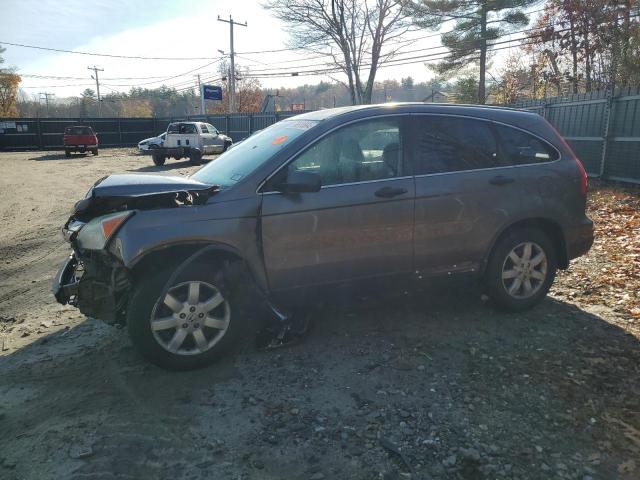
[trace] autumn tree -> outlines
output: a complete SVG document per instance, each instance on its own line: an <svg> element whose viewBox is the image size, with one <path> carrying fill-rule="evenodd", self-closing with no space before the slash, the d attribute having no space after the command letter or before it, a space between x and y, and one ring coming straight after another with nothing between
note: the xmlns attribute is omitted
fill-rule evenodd
<svg viewBox="0 0 640 480"><path fill-rule="evenodd" d="M519 98L523 97L535 99L544 97L545 93L544 84L544 79L542 75L543 59L538 58L534 55L530 60L528 57L523 57L522 52L510 54L506 59L503 66L498 70L494 85L489 89L494 98L495 103L505 105L510 105L516 102Z"/></svg>
<svg viewBox="0 0 640 480"><path fill-rule="evenodd" d="M383 53L383 47L390 45L391 41L403 35L410 28L406 9L402 0L268 0L265 5L275 17L287 24L290 32L292 46L327 55L328 66L346 75L346 82L341 82L348 89L352 104L371 104L375 78L379 67L394 56L398 49L392 48Z"/></svg>
<svg viewBox="0 0 640 480"><path fill-rule="evenodd" d="M486 99L486 76L487 60L491 50L491 42L512 31L528 24L528 17L524 11L526 7L538 2L540 0L409 0L407 4L417 25L424 28L439 30L445 22L454 19L456 23L452 30L441 35L441 43L449 49L449 53L444 60L437 64L434 68L441 75L454 74L471 65L479 65L477 102L483 104Z"/></svg>
<svg viewBox="0 0 640 480"><path fill-rule="evenodd" d="M236 112L259 112L264 98L262 92L260 83L258 79L252 76L250 70L236 64L235 68L236 80L235 84L236 90ZM207 109L207 113L225 113L229 111L229 86L228 77L230 73L229 65L227 61L223 61L219 65L218 69L222 83L223 96L222 101L217 101L214 103L208 102Z"/></svg>
<svg viewBox="0 0 640 480"><path fill-rule="evenodd" d="M18 116L17 104L18 88L22 78L11 69L0 68L0 117L7 117ZM0 46L0 65L4 64L4 59L1 54L7 50Z"/></svg>
<svg viewBox="0 0 640 480"><path fill-rule="evenodd" d="M608 87L614 83L623 84L640 84L640 65L637 59L640 54L640 23L637 17L637 0L550 0L546 3L543 15L538 19L535 25L536 29L528 34L526 50L544 56L546 60L545 76L558 87L558 94L562 93L563 86L568 85L570 93Z"/></svg>

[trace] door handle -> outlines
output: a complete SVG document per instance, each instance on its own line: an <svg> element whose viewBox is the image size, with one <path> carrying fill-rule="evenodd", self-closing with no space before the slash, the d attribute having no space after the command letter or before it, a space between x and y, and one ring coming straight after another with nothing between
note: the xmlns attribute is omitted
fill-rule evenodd
<svg viewBox="0 0 640 480"><path fill-rule="evenodd" d="M408 189L404 188L391 187L387 186L380 189L375 192L375 196L385 198L390 198L407 193Z"/></svg>
<svg viewBox="0 0 640 480"><path fill-rule="evenodd" d="M506 177L501 175L491 178L489 181L490 184L496 185L500 186L515 182L515 179L510 177Z"/></svg>

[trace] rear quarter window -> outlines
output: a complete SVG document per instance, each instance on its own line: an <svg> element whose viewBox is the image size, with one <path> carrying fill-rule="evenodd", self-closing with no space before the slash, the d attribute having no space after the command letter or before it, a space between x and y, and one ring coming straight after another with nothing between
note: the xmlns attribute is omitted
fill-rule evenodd
<svg viewBox="0 0 640 480"><path fill-rule="evenodd" d="M495 126L503 164L508 165L521 165L541 163L557 160L559 157L558 151L548 143L524 131L508 126L496 124Z"/></svg>

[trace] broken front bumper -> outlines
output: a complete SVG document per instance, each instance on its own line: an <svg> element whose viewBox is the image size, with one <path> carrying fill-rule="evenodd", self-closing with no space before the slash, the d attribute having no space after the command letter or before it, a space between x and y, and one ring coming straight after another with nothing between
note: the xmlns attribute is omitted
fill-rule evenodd
<svg viewBox="0 0 640 480"><path fill-rule="evenodd" d="M106 252L91 252L80 260L74 251L61 267L54 278L52 288L54 296L59 303L75 306L85 315L94 318L99 319L111 324L124 322L125 308L131 284L129 272L112 256Z"/></svg>
<svg viewBox="0 0 640 480"><path fill-rule="evenodd" d="M52 288L53 293L57 301L62 304L70 304L75 306L77 297L79 281L77 277L76 272L78 266L78 262L73 252L60 268L54 278Z"/></svg>

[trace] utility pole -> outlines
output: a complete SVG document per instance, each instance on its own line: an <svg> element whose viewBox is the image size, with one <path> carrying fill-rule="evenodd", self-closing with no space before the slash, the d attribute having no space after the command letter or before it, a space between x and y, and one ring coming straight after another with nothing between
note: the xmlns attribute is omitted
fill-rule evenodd
<svg viewBox="0 0 640 480"><path fill-rule="evenodd" d="M51 97L55 95L55 94L50 93L46 92L40 92L39 94L40 96L44 96L45 98L47 113L47 117L49 117L49 97Z"/></svg>
<svg viewBox="0 0 640 480"><path fill-rule="evenodd" d="M204 93L203 88L201 83L200 74L197 75L199 93L200 95L200 101L201 115L205 115L206 117L205 101L203 93Z"/></svg>
<svg viewBox="0 0 640 480"><path fill-rule="evenodd" d="M234 25L242 26L247 27L247 22L243 23L235 22L230 14L229 20L222 19L218 16L217 20L223 22L230 24L230 66L229 89L229 109L230 113L234 113L236 108L235 107L235 75L234 52L234 35L233 31Z"/></svg>
<svg viewBox="0 0 640 480"><path fill-rule="evenodd" d="M95 75L91 77L95 79L96 83L98 102L98 117L101 117L101 104L100 89L99 82L98 71L105 71L103 70L105 69L94 66L92 67L86 67L90 70L93 70Z"/></svg>

